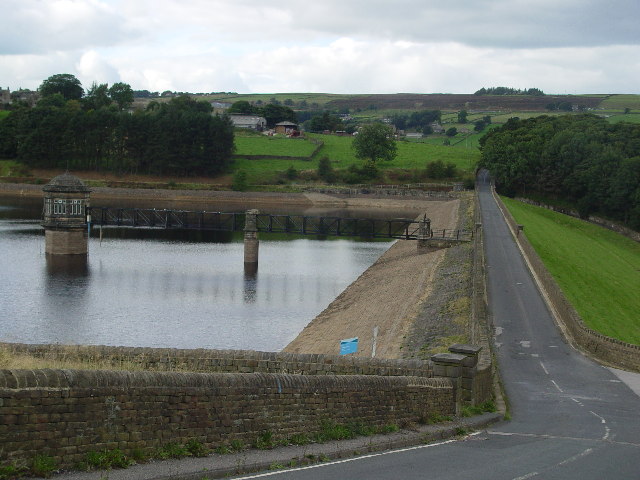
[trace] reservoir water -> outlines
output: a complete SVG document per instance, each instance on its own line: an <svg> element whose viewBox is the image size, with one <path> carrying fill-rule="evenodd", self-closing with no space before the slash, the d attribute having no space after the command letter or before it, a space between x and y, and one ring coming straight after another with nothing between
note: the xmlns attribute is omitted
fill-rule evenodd
<svg viewBox="0 0 640 480"><path fill-rule="evenodd" d="M275 237L260 233L260 262L257 275L244 273L242 234L144 230L104 229L102 241L96 229L92 232L86 261L65 257L51 257L44 254L44 237L40 222L41 200L0 200L0 342L113 345L187 348L248 349L276 352L285 346L342 291L390 247L390 242L373 242L356 239L329 239Z"/></svg>

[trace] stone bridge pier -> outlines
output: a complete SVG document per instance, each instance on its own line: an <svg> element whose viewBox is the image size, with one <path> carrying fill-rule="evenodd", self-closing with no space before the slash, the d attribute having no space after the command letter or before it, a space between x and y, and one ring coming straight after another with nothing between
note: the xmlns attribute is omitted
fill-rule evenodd
<svg viewBox="0 0 640 480"><path fill-rule="evenodd" d="M244 234L244 265L245 273L253 275L257 272L259 255L259 246L257 222L257 215L259 214L259 210L254 209L246 211Z"/></svg>

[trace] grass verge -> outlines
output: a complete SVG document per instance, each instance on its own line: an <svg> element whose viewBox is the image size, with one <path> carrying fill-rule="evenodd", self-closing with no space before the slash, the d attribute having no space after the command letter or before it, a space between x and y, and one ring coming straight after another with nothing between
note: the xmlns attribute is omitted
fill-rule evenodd
<svg viewBox="0 0 640 480"><path fill-rule="evenodd" d="M518 223L525 226L524 233L568 299L580 315L587 326L603 334L629 343L640 344L640 295L640 244L617 233L577 219L542 208L529 205L507 198L502 199Z"/></svg>

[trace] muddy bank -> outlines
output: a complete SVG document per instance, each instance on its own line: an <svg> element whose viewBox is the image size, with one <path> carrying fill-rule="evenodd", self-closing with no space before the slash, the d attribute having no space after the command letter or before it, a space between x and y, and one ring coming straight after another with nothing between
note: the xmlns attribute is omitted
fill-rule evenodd
<svg viewBox="0 0 640 480"><path fill-rule="evenodd" d="M208 205L224 205L236 210L256 208L266 211L277 211L290 207L302 210L308 215L312 215L316 212L326 214L327 209L342 210L351 210L355 212L388 212L395 215L416 216L428 203L441 203L417 198L389 197L379 197L372 195L363 195L355 197L314 193L237 192L231 191L150 189L91 187L91 205L110 206L120 206L125 203L147 208L151 205L161 208L206 209ZM18 198L42 198L43 185L0 183L0 196ZM445 228L438 224L437 228Z"/></svg>
<svg viewBox="0 0 640 480"><path fill-rule="evenodd" d="M412 330L426 300L431 293L434 276L445 255L445 250L418 253L416 242L399 240L373 265L358 278L300 333L283 351L293 353L338 354L340 339L359 337L359 356L371 356L373 344L373 332L377 326L376 356L383 358L400 358L404 356L402 349L406 337ZM456 228L458 220L459 199L445 202L422 202L423 211L438 228Z"/></svg>

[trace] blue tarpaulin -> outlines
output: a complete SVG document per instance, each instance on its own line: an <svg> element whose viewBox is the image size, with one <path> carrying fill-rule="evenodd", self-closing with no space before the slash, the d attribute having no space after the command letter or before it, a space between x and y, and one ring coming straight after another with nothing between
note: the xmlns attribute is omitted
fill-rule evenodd
<svg viewBox="0 0 640 480"><path fill-rule="evenodd" d="M357 352L358 346L358 339L356 336L355 338L345 339L340 341L340 355L344 355L353 353Z"/></svg>

